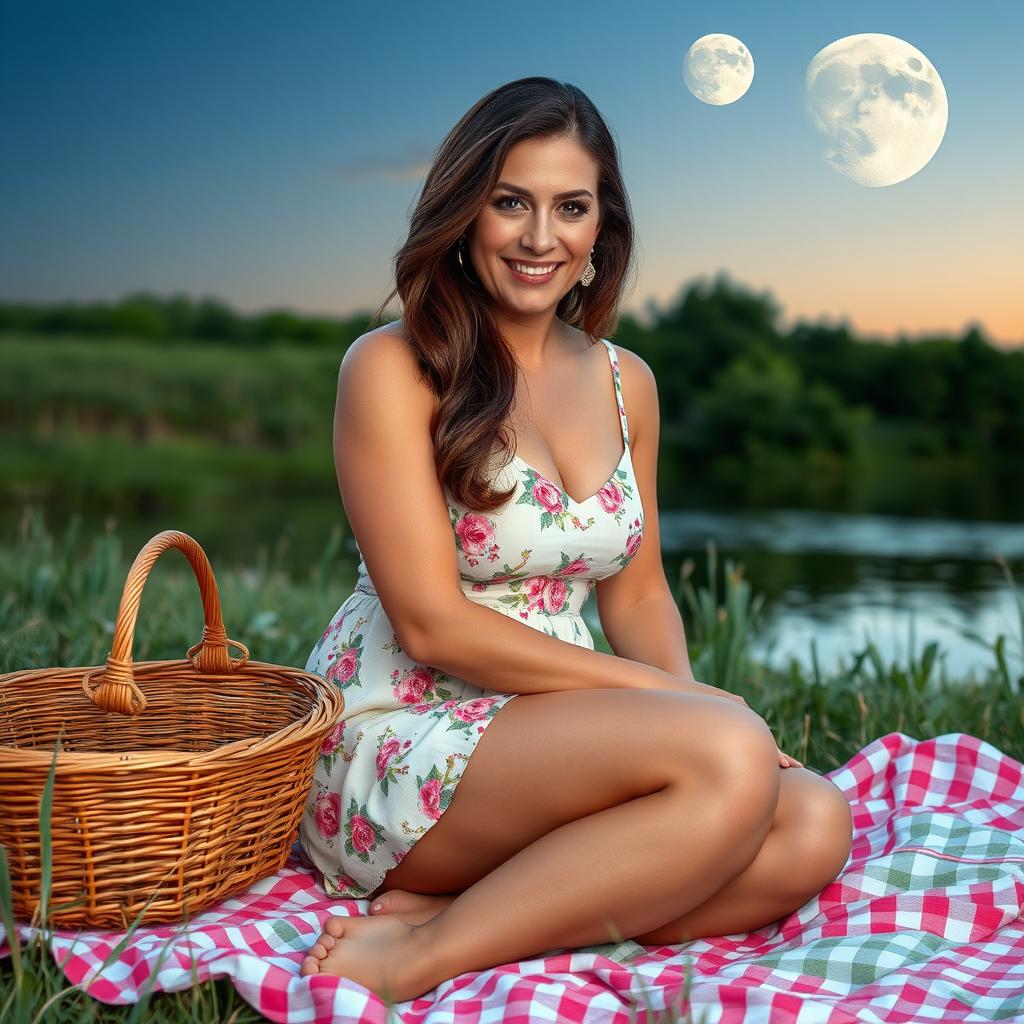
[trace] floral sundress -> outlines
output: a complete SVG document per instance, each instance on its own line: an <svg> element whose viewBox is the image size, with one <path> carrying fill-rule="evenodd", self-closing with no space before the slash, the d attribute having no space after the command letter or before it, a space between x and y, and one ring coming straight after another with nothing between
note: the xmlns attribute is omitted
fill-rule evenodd
<svg viewBox="0 0 1024 1024"><path fill-rule="evenodd" d="M300 829L300 842L331 896L352 899L370 898L382 884L385 876L444 813L480 736L505 704L520 694L494 692L409 658L402 649L370 579L360 552L357 582L313 648L304 667L343 689L345 714L322 745ZM516 481L516 492L493 514L481 514L460 506L445 488L463 590L467 597L566 642L594 649L594 640L580 612L596 583L628 565L643 538L644 514L633 470L617 355L613 344L601 338L609 355L624 448L620 461L600 490L578 502L516 455L499 471L495 482L504 487Z"/></svg>

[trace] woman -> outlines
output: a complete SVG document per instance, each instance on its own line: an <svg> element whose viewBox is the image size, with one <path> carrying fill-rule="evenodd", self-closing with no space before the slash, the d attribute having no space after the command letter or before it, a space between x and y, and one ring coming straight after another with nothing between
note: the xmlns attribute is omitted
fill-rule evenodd
<svg viewBox="0 0 1024 1024"><path fill-rule="evenodd" d="M404 318L361 336L345 353L339 375L334 445L339 487L362 558L356 589L334 616L305 666L343 687L346 717L324 745L300 835L330 894L372 902L368 917L331 917L300 970L350 977L391 1001L411 1000L456 975L559 949L629 938L652 945L753 930L796 910L838 876L851 850L851 809L840 790L778 749L765 722L739 697L693 679L677 607L664 575L658 539L655 471L659 425L655 380L643 359L608 342L632 257L632 222L614 141L592 102L575 86L531 76L493 90L464 115L438 150L395 265ZM595 587L601 623L616 655L597 652L579 609Z"/></svg>

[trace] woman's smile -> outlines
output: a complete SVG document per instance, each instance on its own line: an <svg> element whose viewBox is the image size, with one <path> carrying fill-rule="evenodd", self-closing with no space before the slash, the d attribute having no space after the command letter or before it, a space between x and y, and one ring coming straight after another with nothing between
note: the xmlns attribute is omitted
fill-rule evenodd
<svg viewBox="0 0 1024 1024"><path fill-rule="evenodd" d="M520 281L530 284L539 284L551 281L562 264L559 260L541 264L526 263L502 257L503 261L508 266L513 277ZM536 266L541 268L550 267L549 271L545 273L537 272ZM525 268L530 268L528 272Z"/></svg>

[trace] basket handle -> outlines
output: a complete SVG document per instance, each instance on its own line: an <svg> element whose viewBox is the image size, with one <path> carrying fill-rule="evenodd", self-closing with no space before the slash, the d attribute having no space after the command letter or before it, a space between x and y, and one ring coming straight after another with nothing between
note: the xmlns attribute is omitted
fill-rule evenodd
<svg viewBox="0 0 1024 1024"><path fill-rule="evenodd" d="M198 673L222 674L237 670L249 659L249 651L244 645L227 637L223 623L219 593L210 563L203 549L191 536L176 530L165 530L152 537L138 554L129 571L118 610L111 648L104 666L93 668L86 672L82 680L83 690L98 707L134 717L141 713L146 704L145 696L135 682L132 655L135 628L143 587L156 561L162 553L172 548L180 550L192 566L202 597L205 622L201 641L190 648L186 654ZM229 644L244 652L232 660L228 654Z"/></svg>

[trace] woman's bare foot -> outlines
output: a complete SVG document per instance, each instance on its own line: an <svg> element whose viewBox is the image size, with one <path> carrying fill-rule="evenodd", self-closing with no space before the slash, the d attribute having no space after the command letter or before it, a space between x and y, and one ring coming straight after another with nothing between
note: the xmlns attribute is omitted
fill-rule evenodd
<svg viewBox="0 0 1024 1024"><path fill-rule="evenodd" d="M397 915L382 915L379 919L371 920L366 917L328 917L323 932L301 963L300 972L302 976L322 974L350 979L364 986L388 1003L402 1002L416 998L433 989L444 979L430 962L428 954L416 934L416 926L404 922Z"/></svg>
<svg viewBox="0 0 1024 1024"><path fill-rule="evenodd" d="M458 894L431 895L418 893L396 888L371 899L368 914L375 917L389 915L397 917L408 924L419 925L431 920L454 900ZM382 909L377 911L372 908L378 904L382 904Z"/></svg>

